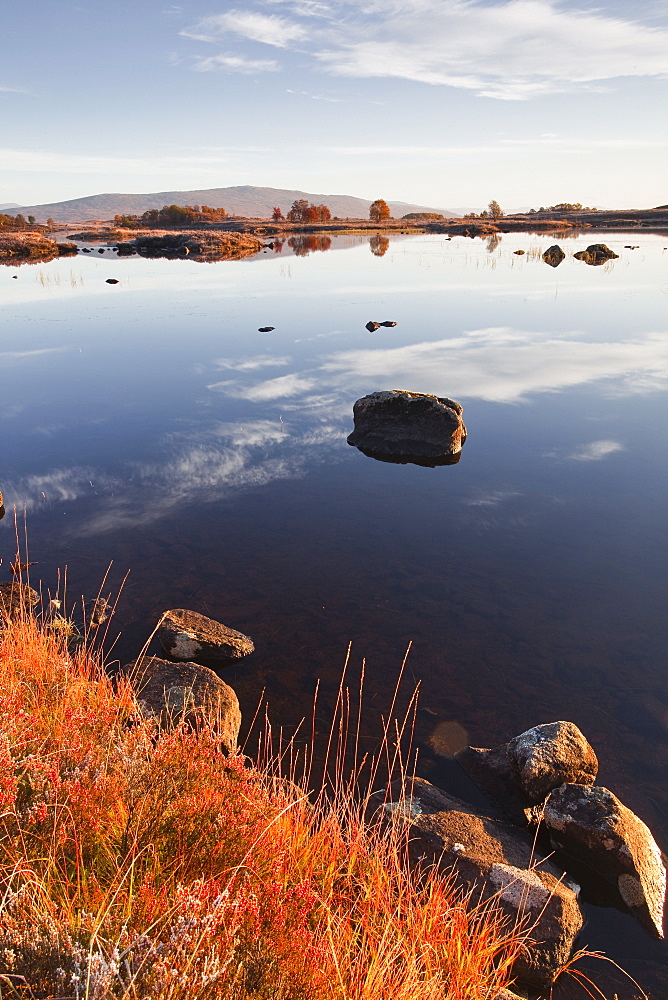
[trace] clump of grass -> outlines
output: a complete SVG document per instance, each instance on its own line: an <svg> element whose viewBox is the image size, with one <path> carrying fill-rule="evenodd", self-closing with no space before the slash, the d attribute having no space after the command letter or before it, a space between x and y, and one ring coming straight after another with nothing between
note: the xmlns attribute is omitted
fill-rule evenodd
<svg viewBox="0 0 668 1000"><path fill-rule="evenodd" d="M226 754L212 728L193 731L181 726L165 732L140 713L127 681L114 685L89 646L68 649L67 630L23 613L0 621L0 989L3 997L182 1000L478 1000L494 997L509 978L509 969L524 941L492 907L473 907L437 870L411 871L405 862L406 844L399 827L381 833L364 822L364 796L356 793L357 782L335 781L328 794L307 795L305 786L282 777L277 760L252 763L240 753Z"/></svg>

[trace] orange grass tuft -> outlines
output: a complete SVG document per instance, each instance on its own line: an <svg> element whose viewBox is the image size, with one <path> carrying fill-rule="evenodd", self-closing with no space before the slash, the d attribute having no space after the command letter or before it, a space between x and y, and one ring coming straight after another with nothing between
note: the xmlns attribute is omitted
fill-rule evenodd
<svg viewBox="0 0 668 1000"><path fill-rule="evenodd" d="M312 801L302 787L281 777L277 760L255 765L240 754L226 755L213 730L193 732L181 727L164 733L140 713L129 686L109 680L97 655L84 647L71 653L62 634L26 614L0 622L0 989L2 997L185 1000L475 1000L490 1000L508 980L510 966L523 942L492 908L473 908L436 870L414 874L404 863L406 845L399 828L381 833L365 825L363 797L352 783L339 782Z"/></svg>

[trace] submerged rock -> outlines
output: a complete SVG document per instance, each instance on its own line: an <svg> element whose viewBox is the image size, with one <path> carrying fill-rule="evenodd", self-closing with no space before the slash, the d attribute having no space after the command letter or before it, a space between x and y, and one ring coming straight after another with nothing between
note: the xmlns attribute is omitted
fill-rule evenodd
<svg viewBox="0 0 668 1000"><path fill-rule="evenodd" d="M0 616L10 617L29 610L37 604L39 599L38 593L28 585L15 580L8 582L0 583Z"/></svg>
<svg viewBox="0 0 668 1000"><path fill-rule="evenodd" d="M552 791L545 805L544 820L553 845L589 865L617 887L624 903L644 927L656 936L663 938L663 916L666 887L666 872L660 850L647 826L611 792L603 787L567 783Z"/></svg>
<svg viewBox="0 0 668 1000"><path fill-rule="evenodd" d="M143 710L157 719L161 728L168 728L183 723L195 729L212 725L229 751L236 748L241 722L241 715L238 699L233 689L207 667L193 662L173 663L157 657L144 657L122 667L121 674L129 679Z"/></svg>
<svg viewBox="0 0 668 1000"><path fill-rule="evenodd" d="M370 321L366 323L365 328L370 332L374 332L379 329L381 323L374 321Z"/></svg>
<svg viewBox="0 0 668 1000"><path fill-rule="evenodd" d="M574 939L584 922L577 896L578 884L564 878L562 869L536 852L532 837L508 823L491 818L418 777L406 782L396 781L385 791L372 794L369 805L369 815L382 823L400 822L409 824L409 856L415 866L434 861L442 871L452 871L457 884L483 900L494 898L513 923L523 921L532 943L514 964L513 974L525 982L541 988L548 986L571 954Z"/></svg>
<svg viewBox="0 0 668 1000"><path fill-rule="evenodd" d="M550 247L543 253L542 258L547 264L553 267L558 267L565 258L566 255L559 245L554 245Z"/></svg>
<svg viewBox="0 0 668 1000"><path fill-rule="evenodd" d="M258 332L266 333L267 332L271 332L275 330L275 327L271 326L268 326L264 327L258 328Z"/></svg>
<svg viewBox="0 0 668 1000"><path fill-rule="evenodd" d="M176 660L200 662L210 667L220 667L225 666L253 652L254 645L251 639L243 634L203 615L184 609L174 609L164 613L157 629L157 635L166 654Z"/></svg>
<svg viewBox="0 0 668 1000"><path fill-rule="evenodd" d="M576 259L581 260L590 265L595 266L599 266L612 259L616 259L620 257L604 244L594 244L587 247L586 250L578 252L573 255Z"/></svg>
<svg viewBox="0 0 668 1000"><path fill-rule="evenodd" d="M447 464L457 461L466 438L466 429L462 420L462 406L449 398L403 390L392 390L372 393L356 401L353 409L355 428L347 439L349 444L357 447L366 454L388 461Z"/></svg>

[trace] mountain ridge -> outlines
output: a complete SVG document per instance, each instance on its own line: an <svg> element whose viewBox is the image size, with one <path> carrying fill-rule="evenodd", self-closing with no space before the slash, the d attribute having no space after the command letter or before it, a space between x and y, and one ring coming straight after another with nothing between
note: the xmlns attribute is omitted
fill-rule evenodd
<svg viewBox="0 0 668 1000"><path fill-rule="evenodd" d="M274 207L279 207L286 215L293 201L304 198L316 204L327 204L333 216L344 218L368 218L369 207L374 199L365 200L354 196L310 193L299 190L242 185L222 188L141 193L105 193L38 205L15 206L24 215L34 215L38 223L46 222L48 217L67 224L95 219L111 219L115 215L134 215L169 204L203 204L225 208L229 215L266 218L270 216ZM429 207L398 201L388 201L392 217L398 217L413 212L436 212L451 217L459 217L459 213L446 209Z"/></svg>

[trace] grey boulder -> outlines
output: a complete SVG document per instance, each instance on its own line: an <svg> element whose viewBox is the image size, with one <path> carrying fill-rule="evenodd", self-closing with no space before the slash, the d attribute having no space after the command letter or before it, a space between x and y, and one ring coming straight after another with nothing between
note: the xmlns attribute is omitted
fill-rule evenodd
<svg viewBox="0 0 668 1000"><path fill-rule="evenodd" d="M449 398L403 390L387 390L372 393L357 400L353 406L354 429L347 439L348 443L373 456L410 460L415 458L433 460L458 458L466 437L466 429L463 422L461 405Z"/></svg>
<svg viewBox="0 0 668 1000"><path fill-rule="evenodd" d="M666 872L660 850L647 826L608 789L580 784L565 784L550 793L544 809L544 820L553 845L589 865L617 887L624 903L644 927L656 936L663 938L663 916L666 887Z"/></svg>
<svg viewBox="0 0 668 1000"><path fill-rule="evenodd" d="M201 614L185 609L173 609L164 613L157 628L157 635L166 654L176 660L200 662L207 666L222 667L242 658L254 651L254 645L251 639L243 634Z"/></svg>
<svg viewBox="0 0 668 1000"><path fill-rule="evenodd" d="M422 779L416 778L406 782L396 781L387 790L371 795L368 811L369 818L383 824L397 822L408 824L409 856L413 864L435 863L445 872L451 871L459 886L474 893L474 900L495 900L503 912L526 928L530 946L514 963L513 974L526 983L542 988L552 982L561 967L570 957L574 939L584 922L577 896L578 886L564 876L563 871L536 852L532 837L508 823L482 815L471 806L449 795Z"/></svg>
<svg viewBox="0 0 668 1000"><path fill-rule="evenodd" d="M209 668L193 662L173 663L157 657L143 657L123 667L121 673L129 679L140 705L145 713L156 718L161 728L165 729L183 723L195 729L213 727L228 750L236 748L241 722L241 714L236 693Z"/></svg>

